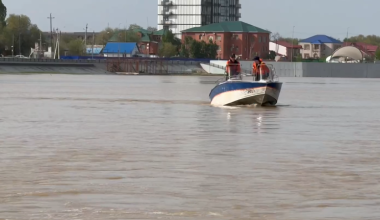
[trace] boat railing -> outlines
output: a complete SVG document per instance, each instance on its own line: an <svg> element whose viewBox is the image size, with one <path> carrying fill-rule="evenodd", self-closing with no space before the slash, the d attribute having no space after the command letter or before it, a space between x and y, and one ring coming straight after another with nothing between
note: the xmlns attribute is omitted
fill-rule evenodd
<svg viewBox="0 0 380 220"><path fill-rule="evenodd" d="M266 67L267 65L269 71L264 70L261 68L260 67L259 81L275 82L279 81L279 77L276 75L276 71L272 64L266 64Z"/></svg>
<svg viewBox="0 0 380 220"><path fill-rule="evenodd" d="M226 80L242 80L242 75L240 67L240 66L239 62L238 64L229 64L229 67L231 68L225 68L226 76ZM235 68L237 67L239 66L239 68Z"/></svg>

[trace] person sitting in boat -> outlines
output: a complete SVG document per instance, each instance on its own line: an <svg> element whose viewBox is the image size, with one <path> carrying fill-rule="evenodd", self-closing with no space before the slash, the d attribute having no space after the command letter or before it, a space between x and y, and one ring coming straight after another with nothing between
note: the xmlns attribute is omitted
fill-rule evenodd
<svg viewBox="0 0 380 220"><path fill-rule="evenodd" d="M254 58L253 67L253 72L255 76L255 81L259 81L260 79L260 74L262 79L267 79L269 76L270 71L266 64L258 56Z"/></svg>
<svg viewBox="0 0 380 220"><path fill-rule="evenodd" d="M230 73L230 78L236 78L240 77L241 70L240 63L236 58L236 55L234 54L232 54L227 62L226 66L226 70L227 76L226 74L226 79L227 81L229 76L228 76Z"/></svg>

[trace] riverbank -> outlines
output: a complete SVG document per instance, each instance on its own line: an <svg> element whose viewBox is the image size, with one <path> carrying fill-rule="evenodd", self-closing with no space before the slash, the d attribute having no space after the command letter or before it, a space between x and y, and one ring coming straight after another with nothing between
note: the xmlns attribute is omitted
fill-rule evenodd
<svg viewBox="0 0 380 220"><path fill-rule="evenodd" d="M0 74L92 74L90 75L99 74L113 74L106 70L106 63L86 63L54 62L39 62L17 61L8 61L10 62L0 61Z"/></svg>

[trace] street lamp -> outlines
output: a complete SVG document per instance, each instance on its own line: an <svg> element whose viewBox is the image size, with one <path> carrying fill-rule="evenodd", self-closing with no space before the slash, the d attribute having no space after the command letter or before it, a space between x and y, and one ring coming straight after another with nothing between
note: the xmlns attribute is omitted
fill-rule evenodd
<svg viewBox="0 0 380 220"><path fill-rule="evenodd" d="M294 43L294 30L295 26L293 26L292 37L292 41L291 56L291 62L293 62L293 57Z"/></svg>

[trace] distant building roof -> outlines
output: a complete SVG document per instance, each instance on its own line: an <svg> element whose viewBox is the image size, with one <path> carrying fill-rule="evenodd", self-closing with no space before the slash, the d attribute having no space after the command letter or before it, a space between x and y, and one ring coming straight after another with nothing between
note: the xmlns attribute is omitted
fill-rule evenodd
<svg viewBox="0 0 380 220"><path fill-rule="evenodd" d="M343 46L354 46L360 48L358 49L364 50L370 52L375 52L377 51L379 47L376 45L372 45L360 42L350 43L352 42L345 42L344 41Z"/></svg>
<svg viewBox="0 0 380 220"><path fill-rule="evenodd" d="M167 31L168 30L163 29L153 32L153 35L157 35L161 36L165 34Z"/></svg>
<svg viewBox="0 0 380 220"><path fill-rule="evenodd" d="M301 45L293 44L290 43L285 41L280 41L274 42L273 40L273 43L283 46L287 48L302 49L302 46Z"/></svg>
<svg viewBox="0 0 380 220"><path fill-rule="evenodd" d="M137 43L135 42L108 42L102 51L104 53L121 53L130 54L135 50L137 49L138 51Z"/></svg>
<svg viewBox="0 0 380 220"><path fill-rule="evenodd" d="M261 28L257 27L254 26L241 21L225 21L227 22L215 23L199 27L196 27L181 31L182 32L184 33L189 32L240 32L261 33L270 33L270 32Z"/></svg>
<svg viewBox="0 0 380 220"><path fill-rule="evenodd" d="M316 35L311 37L310 37L306 39L301 40L298 42L303 43L319 44L326 43L336 43L334 44L342 43L342 42L338 40L328 36L324 35Z"/></svg>
<svg viewBox="0 0 380 220"><path fill-rule="evenodd" d="M103 48L103 45L94 45L94 48L92 48L92 46L87 45L86 48L86 53L88 54L92 54L92 53L97 55L100 54Z"/></svg>
<svg viewBox="0 0 380 220"><path fill-rule="evenodd" d="M149 42L154 41L151 39L151 35L155 35L162 36L166 31L162 29L163 30L154 31L156 32L149 31L145 29L141 28L135 28L131 30L135 32L136 33L140 33L141 35L141 39L139 39L143 42ZM110 41L116 42L120 40L118 40L120 35L126 31L124 30L119 30L114 33L114 35L110 38L109 42Z"/></svg>
<svg viewBox="0 0 380 220"><path fill-rule="evenodd" d="M346 47L341 47L336 50L331 56L331 58L344 57L348 57L354 60L363 60L363 54L361 50L356 47L352 46L344 46Z"/></svg>

